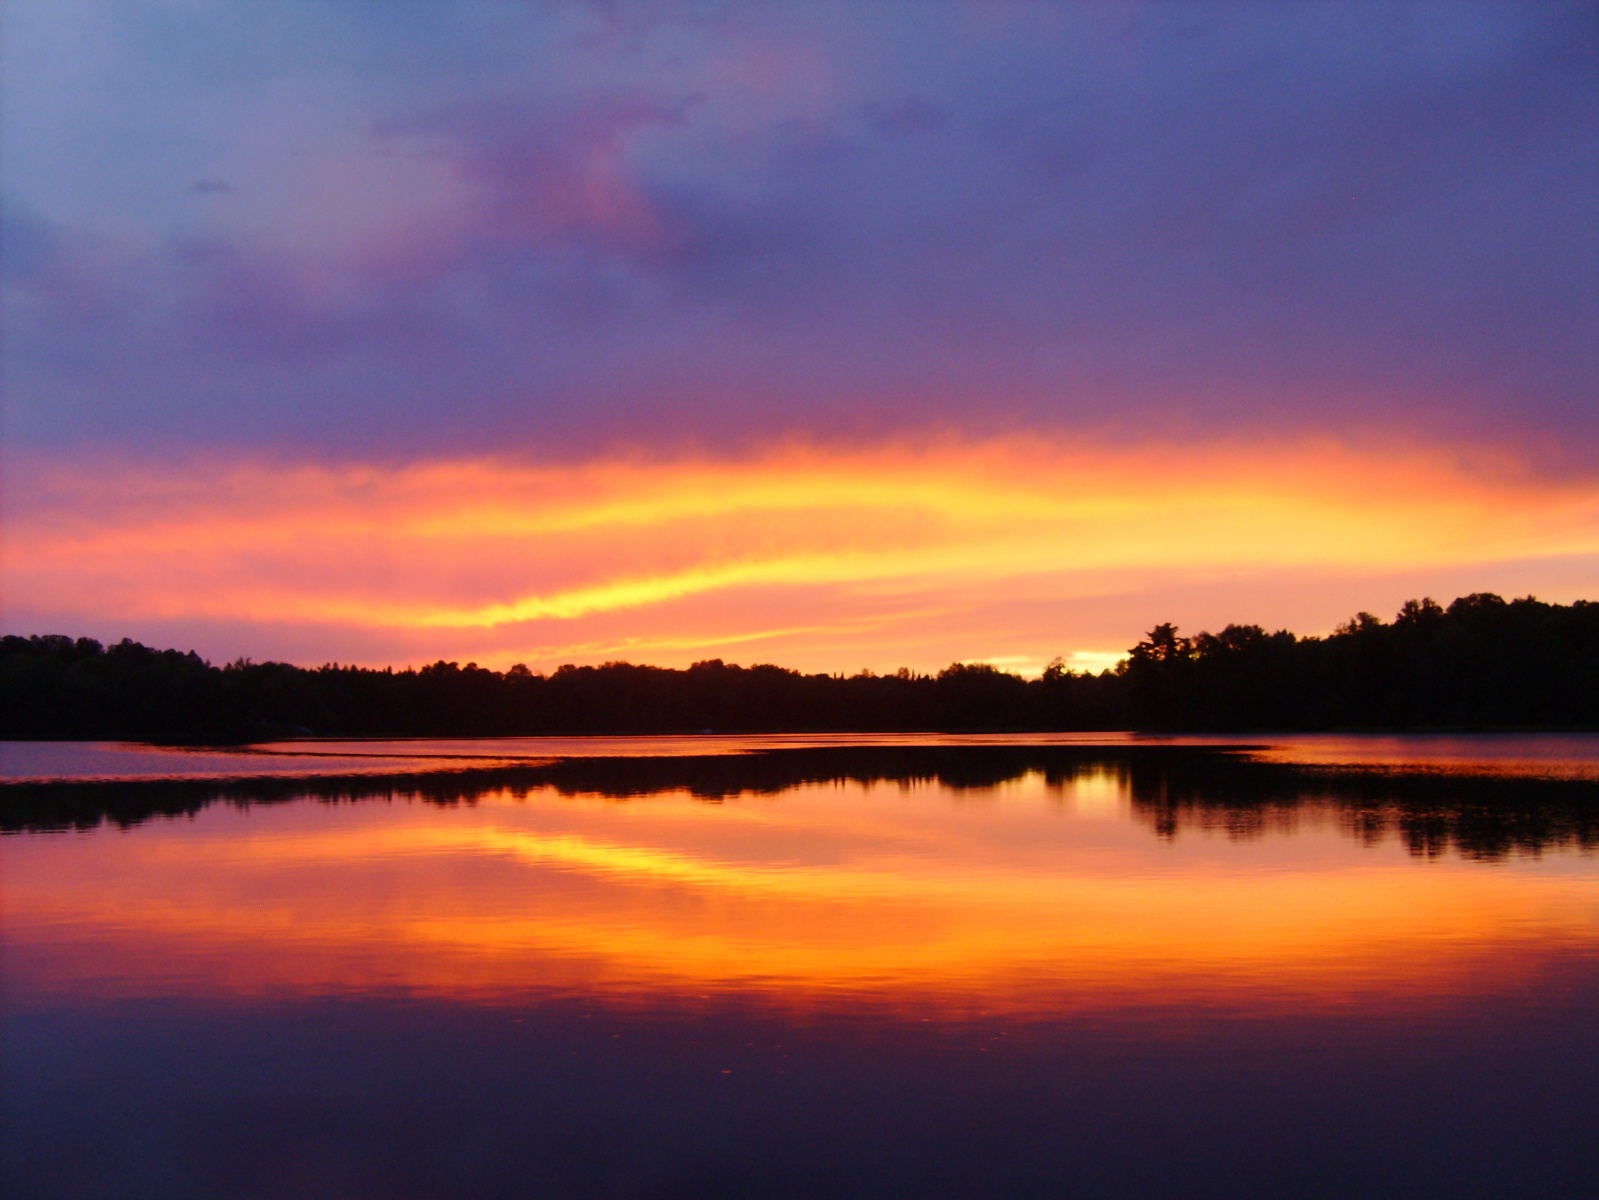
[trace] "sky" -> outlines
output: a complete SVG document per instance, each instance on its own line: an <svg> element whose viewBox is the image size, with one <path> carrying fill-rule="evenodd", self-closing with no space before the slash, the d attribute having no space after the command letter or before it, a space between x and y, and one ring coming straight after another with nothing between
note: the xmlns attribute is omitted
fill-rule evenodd
<svg viewBox="0 0 1599 1200"><path fill-rule="evenodd" d="M494 3L10 0L0 12L0 627L197 648L206 657L373 664L766 661L826 672L985 661L1030 674L1053 658L1099 670L1159 620L1193 631L1237 621L1323 634L1356 612L1484 590L1562 601L1599 596L1599 4Z"/></svg>

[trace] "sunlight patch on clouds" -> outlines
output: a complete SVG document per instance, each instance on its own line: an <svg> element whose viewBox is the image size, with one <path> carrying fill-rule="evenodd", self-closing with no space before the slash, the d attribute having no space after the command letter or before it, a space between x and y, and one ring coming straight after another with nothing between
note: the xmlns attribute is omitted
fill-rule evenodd
<svg viewBox="0 0 1599 1200"><path fill-rule="evenodd" d="M1438 453L1356 451L1332 444L1137 448L1047 444L1036 441L881 447L838 453L798 446L740 460L614 461L564 466L488 460L292 468L221 462L180 468L135 464L37 472L15 495L4 552L9 612L56 627L97 626L109 618L326 628L331 658L341 654L339 631L387 631L420 647L475 639L486 661L593 654L679 657L721 646L838 652L838 666L859 667L857 646L891 646L901 626L937 624L950 661L984 653L1032 673L1060 653L1072 669L1104 669L1121 656L1101 643L1016 645L1007 613L1073 598L1234 577L1262 584L1297 573L1351 574L1599 556L1599 483L1543 480L1502 465L1471 470Z"/></svg>

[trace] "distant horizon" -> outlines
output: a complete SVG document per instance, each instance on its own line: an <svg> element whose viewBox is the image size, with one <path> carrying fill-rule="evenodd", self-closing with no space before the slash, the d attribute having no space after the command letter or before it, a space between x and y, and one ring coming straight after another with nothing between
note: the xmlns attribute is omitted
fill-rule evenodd
<svg viewBox="0 0 1599 1200"><path fill-rule="evenodd" d="M414 672L439 664L480 668L502 674L520 666L543 676L565 667L592 667L614 665L673 671L715 662L739 669L774 668L795 673L839 678L882 677L907 672L916 677L931 678L953 666L990 667L1025 679L1042 676L1052 665L1075 674L1096 675L1114 670L1132 655L1135 646L1098 655L1081 653L1053 655L1032 671L1019 669L1015 663L980 657L953 658L928 667L902 663L890 668L864 667L808 670L778 661L762 659L736 660L718 654L687 662L654 662L623 658L615 658L530 664L519 660L500 664L437 656L409 662L362 662L335 657L317 662L267 658L244 652L219 656L203 653L195 646L152 644L134 636L96 637L91 634L3 630L0 636L31 638L62 637L74 642L85 637L107 648L126 640L152 650L197 653L208 665L225 667L241 661L252 664L280 663L310 672L327 666L379 671ZM1362 608L1330 628L1313 632L1259 626L1269 634L1285 632L1300 640L1323 640L1339 632L1360 616L1371 615L1385 625L1404 615L1399 607L1392 618ZM1596 603L1584 596L1562 601L1530 595L1498 597L1509 603L1525 601L1566 607ZM1218 633L1229 626L1254 626L1256 622L1224 622L1211 629L1190 628L1175 622L1170 623L1176 631L1190 637ZM1440 603L1443 608L1467 596L1498 594L1479 589ZM1434 597L1408 597L1404 603L1434 601ZM1138 641L1163 622L1149 622Z"/></svg>

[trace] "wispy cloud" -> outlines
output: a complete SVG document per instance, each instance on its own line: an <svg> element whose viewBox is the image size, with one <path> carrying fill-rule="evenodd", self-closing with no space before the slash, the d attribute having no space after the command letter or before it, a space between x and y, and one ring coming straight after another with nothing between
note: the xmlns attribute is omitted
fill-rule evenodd
<svg viewBox="0 0 1599 1200"><path fill-rule="evenodd" d="M586 454L664 438L713 443L939 425L973 432L1293 429L1333 436L1380 421L1411 436L1593 447L1599 328L1599 37L1584 5L1372 8L1353 20L1311 7L1243 14L1224 5L1139 9L929 6L921 11L810 6L711 13L669 3L629 17L583 6L474 13L417 8L380 25L344 6L296 5L282 35L250 39L251 9L172 26L152 9L118 5L92 74L45 72L41 50L65 37L49 7L8 5L7 205L49 221L58 251L6 283L9 436L22 444L259 444L412 454L560 444ZM29 317L66 292L97 299L98 324ZM201 69L225 55L236 72Z"/></svg>
<svg viewBox="0 0 1599 1200"><path fill-rule="evenodd" d="M1150 619L1258 619L1314 628L1414 590L1539 590L1555 597L1594 587L1587 491L1599 442L1599 34L1586 3L1323 7L1041 5L515 6L207 5L177 20L161 3L14 0L0 11L5 428L7 620L43 628L134 629L231 653L406 659L453 652L501 661L726 647L828 668L1118 650ZM1521 476L1451 466L1506 455Z"/></svg>
<svg viewBox="0 0 1599 1200"><path fill-rule="evenodd" d="M1116 447L1008 441L779 450L747 459L602 461L567 467L478 459L383 467L165 466L90 472L42 468L13 512L5 551L11 624L54 612L95 630L117 621L229 623L254 646L270 645L280 624L323 630L325 658L375 636L395 653L465 645L480 659L608 658L619 645L687 661L728 644L834 660L844 652L883 669L883 645L902 653L907 633L927 641L914 667L985 653L1040 663L1057 653L1119 650L1163 614L1155 608L1126 609L1126 594L1229 579L1269 596L1308 578L1478 572L1483 586L1563 592L1573 561L1599 579L1599 488L1503 470L1493 475L1423 451L1359 452L1329 444ZM1108 596L1086 628L1040 625L1039 605ZM1328 620L1302 604L1283 618L1311 632Z"/></svg>

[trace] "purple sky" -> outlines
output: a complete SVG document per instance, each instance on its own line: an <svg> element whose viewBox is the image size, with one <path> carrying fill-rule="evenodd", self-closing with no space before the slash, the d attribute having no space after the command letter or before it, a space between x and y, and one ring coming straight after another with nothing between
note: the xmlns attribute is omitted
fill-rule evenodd
<svg viewBox="0 0 1599 1200"><path fill-rule="evenodd" d="M794 434L815 438L1089 431L1119 439L1317 432L1428 443L1513 445L1551 469L1591 470L1599 444L1599 5L1581 4L1088 5L172 3L9 0L4 9L3 204L7 452L56 461L82 453L262 453L364 461L491 450L557 458L625 445L729 450Z"/></svg>

